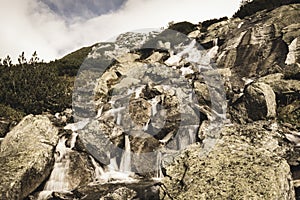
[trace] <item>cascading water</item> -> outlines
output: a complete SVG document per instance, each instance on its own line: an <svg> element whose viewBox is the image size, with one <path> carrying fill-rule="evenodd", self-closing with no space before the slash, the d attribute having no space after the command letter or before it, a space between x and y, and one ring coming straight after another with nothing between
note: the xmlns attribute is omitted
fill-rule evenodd
<svg viewBox="0 0 300 200"><path fill-rule="evenodd" d="M120 167L120 171L123 172L131 172L131 160L130 143L129 136L127 135L125 135L125 151L123 153L121 160Z"/></svg>
<svg viewBox="0 0 300 200"><path fill-rule="evenodd" d="M156 174L154 178L153 179L153 180L160 181L163 177L162 169L161 169L162 153L160 151L157 153L156 168Z"/></svg>
<svg viewBox="0 0 300 200"><path fill-rule="evenodd" d="M72 135L70 142L70 147L67 147L66 144L68 140L66 136L62 136L59 140L59 141L56 147L55 156L55 162L53 170L51 173L49 180L47 181L45 185L44 190L39 193L38 200L48 199L46 198L53 192L68 192L70 189L70 185L67 176L70 164L70 160L69 155L75 145L76 139L78 134L74 132Z"/></svg>
<svg viewBox="0 0 300 200"><path fill-rule="evenodd" d="M138 181L130 176L134 175L133 174L131 170L131 161L130 142L129 137L127 134L125 137L125 151L123 151L120 163L118 168L116 157L111 157L110 153L108 152L107 154L110 158L110 164L104 167L102 167L95 161L93 157L91 157L92 163L95 169L95 180L94 178L95 183L99 183L118 182L133 182Z"/></svg>

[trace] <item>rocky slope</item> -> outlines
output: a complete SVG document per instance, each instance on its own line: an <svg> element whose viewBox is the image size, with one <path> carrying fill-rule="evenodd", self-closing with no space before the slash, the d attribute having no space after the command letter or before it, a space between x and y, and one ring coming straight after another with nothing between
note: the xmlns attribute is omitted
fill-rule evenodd
<svg viewBox="0 0 300 200"><path fill-rule="evenodd" d="M167 30L144 33L128 33L120 35L115 42L96 44L82 65L76 78L73 94L73 116L76 123L68 124L71 113L67 112L50 117L55 125L65 129L57 141L58 130L44 117L27 117L6 136L1 145L0 160L2 169L0 189L1 195L8 199L22 199L35 190L28 198L35 199L181 199L297 199L299 194L300 138L299 110L300 100L300 57L299 38L300 4L292 4L279 7L270 11L262 11L243 19L236 18L220 20L208 25L204 23L196 25L185 23L171 27L175 30ZM39 157L30 156L23 161L20 153L7 144L23 147L20 151L27 152L26 144L41 145L41 138L33 136L32 132L45 137L51 137L52 145L58 144L54 153L54 146L44 146L36 150L30 148L34 156L43 151L48 159L38 170L43 170L43 176L37 175L35 181L23 187L24 179L35 165L28 164L28 170L7 161L14 158L24 165ZM47 125L41 124L39 129L20 132L25 122L36 128L42 118ZM53 181L62 186L59 188L50 186ZM64 179L57 178L56 173L63 175ZM21 136L27 139L19 142ZM6 178L11 174L14 180ZM18 191L13 194L4 191ZM10 185L13 180L16 186ZM50 176L50 170L54 168Z"/></svg>

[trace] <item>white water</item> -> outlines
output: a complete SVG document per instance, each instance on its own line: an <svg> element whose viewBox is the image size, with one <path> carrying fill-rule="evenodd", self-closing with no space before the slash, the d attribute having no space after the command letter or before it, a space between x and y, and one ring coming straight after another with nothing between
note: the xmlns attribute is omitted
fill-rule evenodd
<svg viewBox="0 0 300 200"><path fill-rule="evenodd" d="M287 57L285 61L285 64L290 65L288 64L292 64L296 62L296 56L297 46L298 38L295 38L291 43L288 48L289 48L289 54L288 52Z"/></svg>
<svg viewBox="0 0 300 200"><path fill-rule="evenodd" d="M195 131L193 129L189 129L188 132L189 132L190 144L192 144L196 142L196 140Z"/></svg>
<svg viewBox="0 0 300 200"><path fill-rule="evenodd" d="M84 128L89 122L89 119L87 118L83 120L76 123L72 123L68 124L63 128L65 129L72 130L74 132Z"/></svg>
<svg viewBox="0 0 300 200"><path fill-rule="evenodd" d="M125 151L123 153L121 160L120 167L120 171L123 172L131 172L131 156L130 143L129 136L127 135L125 135Z"/></svg>
<svg viewBox="0 0 300 200"><path fill-rule="evenodd" d="M157 98L159 98L159 96L156 96L156 97L150 100L150 102L152 106L151 110L152 108L152 116L155 116L157 112L157 104L161 101Z"/></svg>
<svg viewBox="0 0 300 200"><path fill-rule="evenodd" d="M163 174L161 168L161 164L162 156L161 152L158 152L157 154L156 169L156 176L152 179L155 180L159 181L163 178Z"/></svg>
<svg viewBox="0 0 300 200"><path fill-rule="evenodd" d="M110 164L107 166L109 171L118 171L119 170L118 165L116 159L116 157L112 157L114 158L110 158Z"/></svg>
<svg viewBox="0 0 300 200"><path fill-rule="evenodd" d="M116 161L116 157L111 158L110 160L110 164L103 169L94 159L95 158L91 157L92 163L95 169L95 173L94 184L102 183L104 184L110 182L110 183L129 182L136 182L137 180L129 176L133 175L133 173L131 172L124 172L118 171L118 166Z"/></svg>
<svg viewBox="0 0 300 200"><path fill-rule="evenodd" d="M69 153L71 150L75 145L77 135L75 132L72 136L70 144L70 148L66 147L67 138L64 136L60 138L58 143L56 147L55 156L55 162L53 170L51 173L50 177L46 184L44 188L44 190L39 193L38 200L42 200L47 198L51 193L55 191L58 192L68 192L70 189L70 185L67 178L67 174L69 169L70 163Z"/></svg>

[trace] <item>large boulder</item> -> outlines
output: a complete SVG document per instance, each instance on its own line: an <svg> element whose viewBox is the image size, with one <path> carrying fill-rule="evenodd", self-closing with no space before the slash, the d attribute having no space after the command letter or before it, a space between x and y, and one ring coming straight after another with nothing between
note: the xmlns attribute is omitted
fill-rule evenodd
<svg viewBox="0 0 300 200"><path fill-rule="evenodd" d="M23 199L36 189L50 174L54 163L54 149L57 143L58 136L58 129L54 127L47 117L39 115L38 116L28 115L15 127L8 133L1 144L0 155L0 169L1 173L0 180L0 195L1 199L19 200Z"/></svg>
<svg viewBox="0 0 300 200"><path fill-rule="evenodd" d="M161 198L170 199L295 199L291 177L290 168L286 160L279 156L281 148L275 138L279 135L275 130L271 131L266 129L259 123L242 126L237 125L224 127L222 131L223 136L210 152L207 157L201 154L202 149L200 145L193 145L178 156L166 167L165 171L166 175L163 180L163 184Z"/></svg>
<svg viewBox="0 0 300 200"><path fill-rule="evenodd" d="M270 86L264 83L253 83L246 88L245 93L245 98L248 115L251 119L256 120L271 118L277 117L276 116L276 97L274 92Z"/></svg>

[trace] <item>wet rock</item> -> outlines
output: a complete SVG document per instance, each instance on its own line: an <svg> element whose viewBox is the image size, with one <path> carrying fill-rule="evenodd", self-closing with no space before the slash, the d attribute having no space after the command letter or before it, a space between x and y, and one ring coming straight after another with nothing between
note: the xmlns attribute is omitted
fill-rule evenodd
<svg viewBox="0 0 300 200"><path fill-rule="evenodd" d="M54 163L54 149L57 143L58 129L54 127L47 117L39 115L38 116L28 115L19 124L10 131L4 139L1 145L0 158L0 166L1 170L0 183L0 189L1 199L23 199L36 189L50 174Z"/></svg>
<svg viewBox="0 0 300 200"><path fill-rule="evenodd" d="M78 187L86 185L92 182L93 180L94 174L94 170L92 166L91 162L87 154L83 153L80 153L76 151L73 151L70 155L70 164L68 173L66 177L66 178L70 183L70 188L74 189Z"/></svg>
<svg viewBox="0 0 300 200"><path fill-rule="evenodd" d="M201 154L202 149L200 145L194 145L176 157L172 163L166 167L165 171L166 175L163 181L160 198L171 199L237 199L241 198L254 199L294 199L295 197L293 186L291 180L290 170L289 166L285 160L274 152L280 152L281 148L278 144L276 138L276 132L267 131L258 124L242 126L235 125L223 127L222 132L223 137L212 148L210 152L206 157Z"/></svg>
<svg viewBox="0 0 300 200"><path fill-rule="evenodd" d="M256 120L263 119L272 118L276 117L276 99L275 94L271 87L268 85L264 83L253 83L246 88L245 92L245 96L246 106L248 113L248 115L251 119Z"/></svg>

